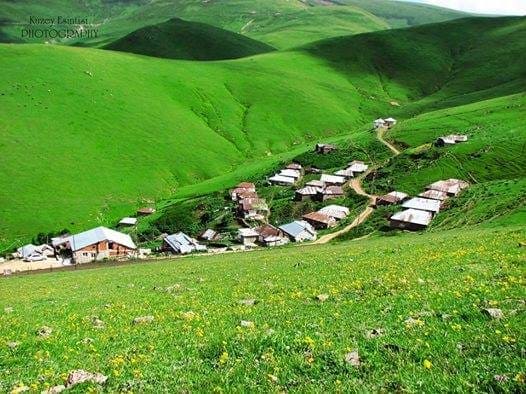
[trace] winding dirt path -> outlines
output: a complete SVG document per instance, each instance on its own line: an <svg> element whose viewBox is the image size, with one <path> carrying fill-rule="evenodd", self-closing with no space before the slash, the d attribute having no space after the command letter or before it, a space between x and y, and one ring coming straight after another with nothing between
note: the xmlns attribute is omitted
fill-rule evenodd
<svg viewBox="0 0 526 394"><path fill-rule="evenodd" d="M358 215L350 224L338 231L324 235L317 239L313 244L325 244L331 241L337 237L350 231L354 228L362 224L374 211L373 206L377 196L368 194L363 188L362 181L370 173L378 167L371 167L364 173L358 177L354 178L350 181L350 186L356 194L369 198L369 205L361 212ZM390 149L393 153L393 157L398 155L401 153L398 149L383 138L388 129L386 128L381 128L377 130L376 136L379 141Z"/></svg>

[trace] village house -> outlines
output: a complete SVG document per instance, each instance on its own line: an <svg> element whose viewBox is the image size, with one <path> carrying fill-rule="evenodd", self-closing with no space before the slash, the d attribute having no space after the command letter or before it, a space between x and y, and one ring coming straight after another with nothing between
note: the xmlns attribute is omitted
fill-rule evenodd
<svg viewBox="0 0 526 394"><path fill-rule="evenodd" d="M419 210L431 212L433 216L440 211L441 206L441 202L437 200L433 200L419 197L414 197L404 202L402 205L403 208Z"/></svg>
<svg viewBox="0 0 526 394"><path fill-rule="evenodd" d="M368 167L363 161L355 161L357 160L353 161L348 164L349 166L350 167L346 168L354 173L359 173L367 171Z"/></svg>
<svg viewBox="0 0 526 394"><path fill-rule="evenodd" d="M278 175L293 178L294 180L294 182L296 182L302 177L302 173L298 170L292 169L282 169L279 174L276 175Z"/></svg>
<svg viewBox="0 0 526 394"><path fill-rule="evenodd" d="M254 229L248 228L242 228L238 229L238 231L237 240L246 246L256 246L256 243L259 237L259 235Z"/></svg>
<svg viewBox="0 0 526 394"><path fill-rule="evenodd" d="M325 183L323 181L319 180L313 180L309 181L304 185L314 187L321 188L325 187Z"/></svg>
<svg viewBox="0 0 526 394"><path fill-rule="evenodd" d="M341 176L348 180L354 176L354 172L349 168L345 169L343 169L339 170L334 173L337 176Z"/></svg>
<svg viewBox="0 0 526 394"><path fill-rule="evenodd" d="M137 215L140 216L148 216L156 212L156 211L154 208L150 207L142 207L137 210Z"/></svg>
<svg viewBox="0 0 526 394"><path fill-rule="evenodd" d="M325 201L331 199L339 198L344 197L344 192L342 187L340 186L328 186L320 190L317 194L317 199L320 201Z"/></svg>
<svg viewBox="0 0 526 394"><path fill-rule="evenodd" d="M441 147L448 145L453 145L457 143L464 142L468 141L468 136L466 135L446 135L448 136L443 136L438 138L435 142L435 145Z"/></svg>
<svg viewBox="0 0 526 394"><path fill-rule="evenodd" d="M299 171L301 175L304 175L304 170L300 163L291 163L286 166L286 169L292 170Z"/></svg>
<svg viewBox="0 0 526 394"><path fill-rule="evenodd" d="M379 206L384 205L389 205L398 204L406 199L407 199L408 195L406 193L394 191L385 195L377 197L375 203L375 205Z"/></svg>
<svg viewBox="0 0 526 394"><path fill-rule="evenodd" d="M50 245L44 244L37 246L29 244L17 249L18 257L27 262L40 261L48 259L46 258L54 257L56 251Z"/></svg>
<svg viewBox="0 0 526 394"><path fill-rule="evenodd" d="M129 226L127 227L135 226L137 223L137 218L131 217L125 217L119 221L118 225L124 227Z"/></svg>
<svg viewBox="0 0 526 394"><path fill-rule="evenodd" d="M332 217L320 212L311 212L311 213L303 215L302 219L309 223L316 229L325 229L336 226L336 220Z"/></svg>
<svg viewBox="0 0 526 394"><path fill-rule="evenodd" d="M54 245L59 252L70 252L75 263L83 263L105 259L120 258L127 258L135 256L137 247L129 235L104 227L98 227L80 233L54 240Z"/></svg>
<svg viewBox="0 0 526 394"><path fill-rule="evenodd" d="M178 254L188 254L194 252L202 251L206 251L206 246L199 244L197 240L189 236L182 232L166 236L163 241L163 251L169 251Z"/></svg>
<svg viewBox="0 0 526 394"><path fill-rule="evenodd" d="M245 219L260 220L265 220L269 213L269 208L267 204L265 199L259 198L245 198L239 202L238 209L239 215Z"/></svg>
<svg viewBox="0 0 526 394"><path fill-rule="evenodd" d="M278 227L289 237L291 241L297 242L312 241L317 238L317 234L314 228L307 222L298 220Z"/></svg>
<svg viewBox="0 0 526 394"><path fill-rule="evenodd" d="M212 229L207 229L203 231L198 235L198 239L202 239L201 240L210 242L213 241L218 240L220 237L219 233Z"/></svg>
<svg viewBox="0 0 526 394"><path fill-rule="evenodd" d="M264 225L259 227L254 230L259 235L258 242L264 246L270 247L273 246L279 246L288 243L289 239L285 237L283 231L269 224Z"/></svg>
<svg viewBox="0 0 526 394"><path fill-rule="evenodd" d="M256 189L254 183L247 182L243 182L239 184L230 192L230 193L232 201L238 201L242 199L243 198L249 198L249 196L254 197L254 194L257 198Z"/></svg>
<svg viewBox="0 0 526 394"><path fill-rule="evenodd" d="M322 208L317 212L319 212L333 218L338 221L343 219L348 216L350 212L349 208L343 206L337 205L329 205L327 206Z"/></svg>
<svg viewBox="0 0 526 394"><path fill-rule="evenodd" d="M393 228L415 231L422 230L426 228L430 223L433 216L431 212L413 209L408 209L401 212L399 212L391 216L390 221L390 226Z"/></svg>
<svg viewBox="0 0 526 394"><path fill-rule="evenodd" d="M321 181L327 186L341 186L345 184L347 182L345 178L341 176L332 175L326 174L322 174L320 178Z"/></svg>
<svg viewBox="0 0 526 394"><path fill-rule="evenodd" d="M426 190L426 191L419 194L418 196L424 198L426 198L434 200L438 200L442 202L449 198L447 194L445 192L437 190Z"/></svg>
<svg viewBox="0 0 526 394"><path fill-rule="evenodd" d="M391 117L384 119L385 125L385 127L390 128L391 128L397 124L397 120Z"/></svg>
<svg viewBox="0 0 526 394"><path fill-rule="evenodd" d="M304 201L310 199L315 199L317 196L322 190L322 188L318 187L308 186L306 186L302 188L295 191L295 200L298 201Z"/></svg>
<svg viewBox="0 0 526 394"><path fill-rule="evenodd" d="M337 148L335 145L330 144L318 143L315 147L315 152L319 154L328 154L338 149Z"/></svg>
<svg viewBox="0 0 526 394"><path fill-rule="evenodd" d="M386 127L384 119L380 118L373 121L373 125L374 129L383 128L381 127Z"/></svg>
<svg viewBox="0 0 526 394"><path fill-rule="evenodd" d="M268 179L268 181L271 185L286 186L292 186L296 183L296 179L287 176L279 175L274 175Z"/></svg>
<svg viewBox="0 0 526 394"><path fill-rule="evenodd" d="M436 190L441 191L445 193L451 197L457 196L463 189L469 187L469 183L461 180L455 179L450 179L446 180L442 180L435 182L431 184L426 187L427 190Z"/></svg>

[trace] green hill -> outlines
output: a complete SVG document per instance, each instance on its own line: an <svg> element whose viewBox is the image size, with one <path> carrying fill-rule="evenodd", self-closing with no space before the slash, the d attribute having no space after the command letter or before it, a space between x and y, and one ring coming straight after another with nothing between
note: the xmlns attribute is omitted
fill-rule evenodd
<svg viewBox="0 0 526 394"><path fill-rule="evenodd" d="M203 391L246 392L394 392L524 392L524 361L521 355L526 340L524 294L524 228L502 228L493 230L449 231L438 234L406 235L323 246L298 247L114 266L112 262L95 269L1 278L0 319L0 391L7 392L24 385L36 392L64 383L70 371L78 369L101 373L109 377L104 387L88 383L75 387L74 391L141 392ZM488 308L500 308L503 319L492 319L483 311ZM133 324L134 318L153 315L151 323ZM36 335L43 325L52 330L48 338ZM349 363L352 351L358 351L359 365ZM316 298L326 294L325 302Z"/></svg>
<svg viewBox="0 0 526 394"><path fill-rule="evenodd" d="M0 77L1 156L5 166L0 174L2 209L0 232L4 245L33 236L37 232L65 228L77 229L100 223L112 223L146 201L172 197L191 197L227 187L242 178L264 173L276 163L299 154L321 138L351 135L365 147L375 139L367 130L372 119L389 113L404 120L396 130L407 130L420 140L405 144L421 144L458 126L485 127L496 148L488 149L482 139L459 149L479 149L475 177L484 181L524 177L518 154L525 141L520 113L525 81L523 69L525 18L480 18L394 31L373 33L324 41L293 51L277 52L231 61L205 63L156 59L93 49L35 45L0 45L2 73ZM442 160L434 173L431 165L406 175L418 179L410 191L442 172ZM427 122L449 106L431 135L410 130L427 129ZM479 176L485 162L504 163L510 156L509 165L492 165L492 176ZM461 34L464 45L455 52L449 41ZM495 120L487 123L480 113L487 114L495 104ZM518 127L512 140L505 122ZM503 58L508 59L504 73L500 67ZM391 100L402 104L398 108L390 105ZM389 174L384 180L403 177ZM401 187L413 181L400 180ZM502 101L490 101L502 95Z"/></svg>
<svg viewBox="0 0 526 394"><path fill-rule="evenodd" d="M201 22L247 36L281 49L288 48L325 38L448 20L465 16L466 14L436 7L385 0L349 0L329 1L307 0L240 0L218 1L187 0L149 1L144 0L116 1L103 1L95 0L83 1L47 0L45 5L26 0L15 1L0 0L0 26L3 33L2 40L9 42L21 39L20 26L27 24L30 16L55 17L59 15L73 17L88 17L88 24L84 27L98 29L98 37L79 40L82 45L104 46L144 27L161 23L175 17L190 21ZM66 44L78 44L79 39L62 40ZM46 41L41 39L30 42L41 42Z"/></svg>
<svg viewBox="0 0 526 394"><path fill-rule="evenodd" d="M151 56L176 59L195 60L215 60L240 58L273 51L275 49L268 45L235 33L201 23L184 21L176 18L169 21L140 29L116 41L104 46L104 49L108 49Z"/></svg>

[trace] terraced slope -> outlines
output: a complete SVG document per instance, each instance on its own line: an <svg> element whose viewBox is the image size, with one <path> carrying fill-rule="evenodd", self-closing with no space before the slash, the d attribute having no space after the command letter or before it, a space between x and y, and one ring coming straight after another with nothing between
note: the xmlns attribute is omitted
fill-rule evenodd
<svg viewBox="0 0 526 394"><path fill-rule="evenodd" d="M192 60L215 60L240 58L273 51L272 47L268 45L238 34L197 22L189 22L176 18L169 21L159 24L142 28L120 39L105 46L104 49L108 49L145 55L166 58Z"/></svg>
<svg viewBox="0 0 526 394"><path fill-rule="evenodd" d="M389 113L406 118L448 105L468 105L484 98L524 91L524 73L520 66L524 55L525 18L500 18L496 19L469 19L443 25L434 25L390 32L373 33L321 42L295 51L277 52L233 61L205 63L156 59L93 49L32 45L0 47L2 74L0 78L1 156L6 165L0 176L2 201L0 231L4 244L11 245L14 237L27 238L41 231L82 228L97 223L110 223L144 202L182 193L201 194L227 187L241 177L297 154L319 139L357 133L364 145L375 137L366 131L372 118ZM453 53L448 41L457 34L464 36L465 50ZM505 116L520 118L520 106ZM522 145L525 133L519 133L514 146ZM498 71L505 55L506 73ZM402 107L391 107L390 101L397 101ZM442 37L436 33L441 30L449 32ZM507 137L503 128L502 141Z"/></svg>
<svg viewBox="0 0 526 394"><path fill-rule="evenodd" d="M326 1L312 0L231 0L227 1L175 0L132 0L121 2L93 0L84 1L48 0L45 5L39 5L32 1L24 0L16 1L0 0L1 38L6 42L21 40L20 28L17 24L26 24L30 15L45 17L55 17L59 15L73 17L88 17L90 26L99 29L100 35L96 38L81 41L83 45L92 45L101 46L117 40L138 29L163 22L174 17L197 22L202 22L256 39L278 48L289 48L319 39L433 22L438 22L465 16L466 14L440 8L381 0ZM75 43L74 39L62 43L69 44Z"/></svg>

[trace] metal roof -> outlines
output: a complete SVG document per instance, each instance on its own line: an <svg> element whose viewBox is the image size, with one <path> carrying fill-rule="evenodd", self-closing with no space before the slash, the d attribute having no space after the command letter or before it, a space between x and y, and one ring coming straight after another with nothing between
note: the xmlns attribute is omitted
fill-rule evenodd
<svg viewBox="0 0 526 394"><path fill-rule="evenodd" d="M340 186L327 186L326 188L322 190L323 195L343 195L344 193L343 188Z"/></svg>
<svg viewBox="0 0 526 394"><path fill-rule="evenodd" d="M346 217L350 212L349 208L343 206L337 205L328 205L328 206L321 208L318 212L322 213L331 217L338 219L342 219Z"/></svg>
<svg viewBox="0 0 526 394"><path fill-rule="evenodd" d="M301 175L300 171L293 169L282 169L278 175L289 177L297 179L301 177Z"/></svg>
<svg viewBox="0 0 526 394"><path fill-rule="evenodd" d="M308 182L307 181L306 186L319 187L321 188L325 186L325 183L323 181L319 180L312 180Z"/></svg>
<svg viewBox="0 0 526 394"><path fill-rule="evenodd" d="M346 181L344 177L340 176L326 174L322 174L320 178L320 179L322 182L339 184L344 184Z"/></svg>
<svg viewBox="0 0 526 394"><path fill-rule="evenodd" d="M301 195L316 195L317 193L322 191L322 189L318 187L306 186L306 187L296 190L296 194L297 193Z"/></svg>
<svg viewBox="0 0 526 394"><path fill-rule="evenodd" d="M206 247L204 245L200 245L196 240L181 232L166 236L164 239L169 246L175 251L178 251L182 253L187 253L191 252L195 250L206 250Z"/></svg>
<svg viewBox="0 0 526 394"><path fill-rule="evenodd" d="M412 209L407 209L407 210L396 213L392 216L391 215L391 220L394 220L402 222L417 224L427 226L431 222L432 218L432 214L429 212L420 210Z"/></svg>
<svg viewBox="0 0 526 394"><path fill-rule="evenodd" d="M364 162L360 161L353 161L349 163L349 167L347 169L354 172L363 172L367 170L368 169L368 165L364 164Z"/></svg>
<svg viewBox="0 0 526 394"><path fill-rule="evenodd" d="M281 226L279 228L284 232L290 236L295 238L299 235L304 231L306 231L315 236L316 232L314 229L308 222L304 221L295 221Z"/></svg>
<svg viewBox="0 0 526 394"><path fill-rule="evenodd" d="M428 190L419 194L420 197L425 198L442 201L446 200L448 198L447 193L437 190Z"/></svg>
<svg viewBox="0 0 526 394"><path fill-rule="evenodd" d="M419 197L415 197L403 203L402 205L404 208L408 208L426 211L436 213L440 211L440 205L441 205L440 201L424 198Z"/></svg>
<svg viewBox="0 0 526 394"><path fill-rule="evenodd" d="M318 212L313 212L303 215L304 220L311 220L315 222L321 223L328 224L334 223L334 217L328 215L324 213L317 211Z"/></svg>
<svg viewBox="0 0 526 394"><path fill-rule="evenodd" d="M258 237L259 235L254 229L250 228L239 228L238 231L239 236L244 237Z"/></svg>
<svg viewBox="0 0 526 394"><path fill-rule="evenodd" d="M76 251L91 245L104 241L113 242L131 249L136 249L136 245L128 234L125 234L102 226L73 235L67 238L71 249Z"/></svg>
<svg viewBox="0 0 526 394"><path fill-rule="evenodd" d="M271 177L270 176L269 181L272 183L284 183L291 184L291 185L295 183L295 179L290 177L279 175L275 175Z"/></svg>
<svg viewBox="0 0 526 394"><path fill-rule="evenodd" d="M336 171L334 174L338 176L349 177L353 177L354 175L353 170L352 170L349 168L345 169L344 169Z"/></svg>
<svg viewBox="0 0 526 394"><path fill-rule="evenodd" d="M137 218L131 217L125 217L119 221L119 224L126 225L133 225L137 224Z"/></svg>

